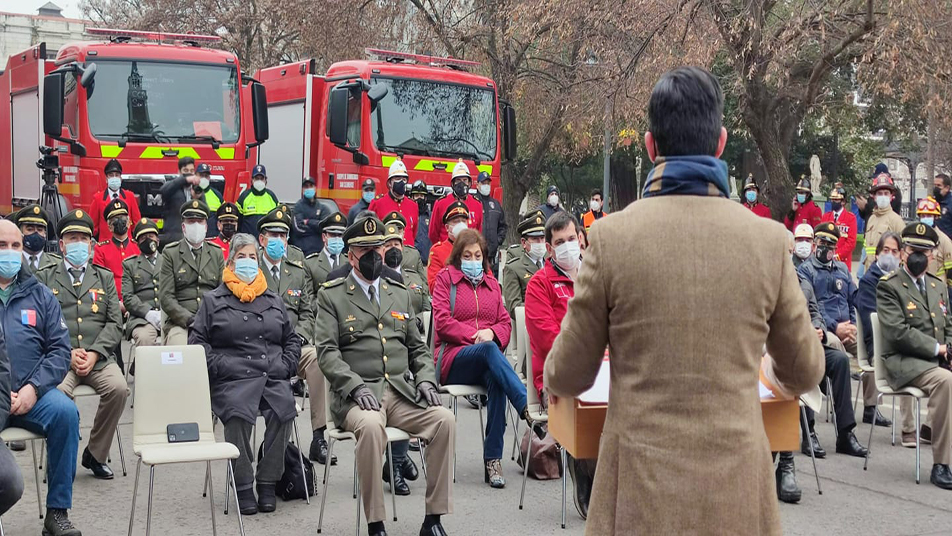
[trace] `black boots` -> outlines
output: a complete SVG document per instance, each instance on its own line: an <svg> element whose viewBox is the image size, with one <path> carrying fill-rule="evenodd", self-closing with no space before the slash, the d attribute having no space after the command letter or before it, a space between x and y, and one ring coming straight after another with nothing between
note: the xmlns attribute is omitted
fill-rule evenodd
<svg viewBox="0 0 952 536"><path fill-rule="evenodd" d="M255 515L258 511L258 506L254 491L251 487L243 490L237 490L238 507L241 515Z"/></svg>
<svg viewBox="0 0 952 536"><path fill-rule="evenodd" d="M852 430L840 430L836 443L836 452L840 454L844 454L856 457L866 457L869 450L861 445L856 438Z"/></svg>
<svg viewBox="0 0 952 536"><path fill-rule="evenodd" d="M404 496L410 495L410 490L408 485L405 480L403 470L402 471L403 461L395 461L394 464L399 469L393 473L395 473L392 484L395 495ZM384 463L382 479L390 484L391 480L391 474L389 460Z"/></svg>
<svg viewBox="0 0 952 536"><path fill-rule="evenodd" d="M314 431L308 455L309 459L322 465L326 464L328 452L328 445L324 437L325 428L322 428ZM337 465L337 459L336 455L331 458L331 465Z"/></svg>
<svg viewBox="0 0 952 536"><path fill-rule="evenodd" d="M810 443L812 443L813 449L813 456L818 459L825 458L826 452L821 446L815 431L813 431L803 437L801 441L801 451L804 455L809 456L811 455L810 450Z"/></svg>
<svg viewBox="0 0 952 536"><path fill-rule="evenodd" d="M274 512L276 508L276 483L258 483L256 486L257 496L258 494L257 503L258 511L267 513L270 512Z"/></svg>
<svg viewBox="0 0 952 536"><path fill-rule="evenodd" d="M783 502L790 503L797 503L801 498L801 491L796 481L793 454L790 452L781 452L779 455L779 462L776 471L776 482L778 499Z"/></svg>
<svg viewBox="0 0 952 536"><path fill-rule="evenodd" d="M69 519L67 511L63 509L59 509L47 508L46 516L44 522L44 526L42 532L43 536L82 536L81 531L74 526Z"/></svg>

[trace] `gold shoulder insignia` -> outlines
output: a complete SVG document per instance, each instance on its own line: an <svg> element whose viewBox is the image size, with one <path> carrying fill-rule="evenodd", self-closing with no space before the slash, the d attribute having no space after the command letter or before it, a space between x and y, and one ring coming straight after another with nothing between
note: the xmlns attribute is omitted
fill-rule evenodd
<svg viewBox="0 0 952 536"><path fill-rule="evenodd" d="M893 271L881 277L880 280L888 280L892 278L896 273L896 271Z"/></svg>
<svg viewBox="0 0 952 536"><path fill-rule="evenodd" d="M106 245L110 242L108 240L105 240L97 242L97 245L100 246Z"/></svg>
<svg viewBox="0 0 952 536"><path fill-rule="evenodd" d="M294 266L301 269L305 269L302 263L298 261L285 258L285 262L289 265Z"/></svg>
<svg viewBox="0 0 952 536"><path fill-rule="evenodd" d="M306 256L305 259L309 259L316 258L322 253L320 252L316 252Z"/></svg>
<svg viewBox="0 0 952 536"><path fill-rule="evenodd" d="M388 277L384 277L385 280L390 284L394 286L402 289L406 289L406 288L405 284L397 281Z"/></svg>
<svg viewBox="0 0 952 536"><path fill-rule="evenodd" d="M328 281L322 284L322 288L329 288L334 287L339 285L345 281L345 277L341 277L330 281Z"/></svg>

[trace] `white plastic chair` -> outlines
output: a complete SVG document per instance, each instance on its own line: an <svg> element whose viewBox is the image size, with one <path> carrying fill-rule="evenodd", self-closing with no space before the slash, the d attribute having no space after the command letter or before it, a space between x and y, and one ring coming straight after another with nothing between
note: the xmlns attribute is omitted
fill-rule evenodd
<svg viewBox="0 0 952 536"><path fill-rule="evenodd" d="M857 321L857 355L858 365L860 369L860 380L854 398L854 412L855 412L862 389L864 379L870 374L874 374L875 368L869 360L867 350L865 346L864 329L862 321ZM859 318L859 310L856 311L857 318ZM895 429L895 425L893 425L893 430Z"/></svg>
<svg viewBox="0 0 952 536"><path fill-rule="evenodd" d="M908 386L895 390L890 387L886 377L885 365L881 353L883 347L882 330L877 313L871 313L871 321L874 343L874 375L878 391L877 400L877 408L883 396L907 396L913 397L914 401L915 430L916 442L916 484L920 483L921 442L920 438L921 400L928 397L921 389L912 386ZM867 445L867 454L864 466L864 470L868 468L869 455L872 445L872 437L875 426L875 420L870 424L870 433Z"/></svg>
<svg viewBox="0 0 952 536"><path fill-rule="evenodd" d="M134 409L133 432L133 449L139 460L137 464L128 535L132 535L140 469L143 463L149 466L149 489L146 534L150 535L155 466L176 463L206 462L206 483L209 489L213 534L217 532L210 465L211 461L228 460L228 476L231 481L231 489L235 489L232 461L239 456L238 448L230 443L216 441L213 426L208 376L204 349L200 346L152 346L138 348L138 392L139 402ZM197 423L199 430L199 440L194 442L168 443L167 425L178 423ZM243 522L239 510L238 517L240 533L244 536ZM175 396L169 396L169 386L176 386ZM237 504L237 491L234 498Z"/></svg>
<svg viewBox="0 0 952 536"><path fill-rule="evenodd" d="M0 441L6 442L17 441L30 441L31 448L33 459L33 466L35 477L37 496L39 514L39 518L43 520L43 503L40 491L40 478L35 445L36 440L45 441L45 437L22 428L13 427L9 427L0 431ZM3 526L0 526L1 531Z"/></svg>

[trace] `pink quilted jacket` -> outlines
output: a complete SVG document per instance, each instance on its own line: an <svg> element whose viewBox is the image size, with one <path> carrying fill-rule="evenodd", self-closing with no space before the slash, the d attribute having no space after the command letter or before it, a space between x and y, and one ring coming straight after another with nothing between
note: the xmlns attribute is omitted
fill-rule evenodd
<svg viewBox="0 0 952 536"><path fill-rule="evenodd" d="M447 345L443 349L442 367L440 371L441 384L445 381L455 356L461 348L473 344L473 337L478 330L488 328L494 332L496 344L503 350L508 345L511 333L511 321L508 313L503 305L499 283L491 274L485 274L481 282L475 287L458 268L449 265L437 275L435 284L432 290L432 305L434 317L434 360L436 364L443 344ZM450 314L450 297L452 285L456 285L456 296L454 312Z"/></svg>

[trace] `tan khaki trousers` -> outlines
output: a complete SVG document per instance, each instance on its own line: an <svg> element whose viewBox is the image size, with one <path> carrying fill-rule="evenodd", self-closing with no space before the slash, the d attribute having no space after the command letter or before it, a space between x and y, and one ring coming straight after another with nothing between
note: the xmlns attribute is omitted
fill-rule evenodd
<svg viewBox="0 0 952 536"><path fill-rule="evenodd" d="M312 431L320 429L326 426L326 400L325 379L318 363L316 350L314 346L303 346L298 371L298 376L306 381L310 405L310 416Z"/></svg>
<svg viewBox="0 0 952 536"><path fill-rule="evenodd" d="M949 464L952 459L952 372L937 367L925 372L908 384L923 390L929 398L927 404L931 421L932 435L933 464ZM908 412L904 411L902 428L906 434L915 430L915 425L911 397L902 397L901 403L909 406Z"/></svg>
<svg viewBox="0 0 952 536"><path fill-rule="evenodd" d="M164 345L169 346L183 346L188 344L188 333L187 329L177 326L166 324L166 328Z"/></svg>
<svg viewBox="0 0 952 536"><path fill-rule="evenodd" d="M153 346L158 344L162 341L157 341L159 334L158 330L150 324L146 324L134 328L131 335L133 346L133 350L140 346Z"/></svg>
<svg viewBox="0 0 952 536"><path fill-rule="evenodd" d="M88 449L94 458L101 463L105 463L108 457L114 433L120 419L128 393L128 388L122 373L120 369L116 363L112 362L99 371L91 371L86 377L78 376L74 371L70 370L58 388L72 399L74 388L79 385L87 385L93 388L100 397L99 405L89 437Z"/></svg>
<svg viewBox="0 0 952 536"><path fill-rule="evenodd" d="M361 494L368 523L384 520L386 516L382 478L383 455L387 445L386 426L396 427L426 442L425 455L427 469L426 514L444 515L452 513L452 455L455 443L455 422L452 412L443 407L420 408L392 389L388 385L385 389L380 411L365 411L356 406L347 413L343 425L344 429L352 432L357 436L356 459Z"/></svg>

